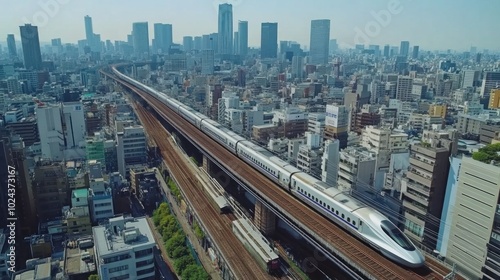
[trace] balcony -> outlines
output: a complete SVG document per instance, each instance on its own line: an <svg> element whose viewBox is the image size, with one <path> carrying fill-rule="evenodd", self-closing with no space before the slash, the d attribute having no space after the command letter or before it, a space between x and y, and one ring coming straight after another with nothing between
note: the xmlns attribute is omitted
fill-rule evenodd
<svg viewBox="0 0 500 280"><path fill-rule="evenodd" d="M416 157L410 157L409 160L410 165L418 167L429 172L433 172L433 165L429 163L427 163Z"/></svg>
<svg viewBox="0 0 500 280"><path fill-rule="evenodd" d="M421 215L425 216L427 213L426 209L424 209L419 206L418 207L414 201L412 204L412 202L405 200L403 202L403 207L407 208Z"/></svg>
<svg viewBox="0 0 500 280"><path fill-rule="evenodd" d="M404 195L413 200L423 205L428 206L428 200L427 198L423 196L418 194L419 193L412 191L410 188L410 190L404 193Z"/></svg>
<svg viewBox="0 0 500 280"><path fill-rule="evenodd" d="M419 183L424 186L431 186L432 181L431 178L426 178L412 171L408 171L410 172L407 172L407 178L414 181Z"/></svg>

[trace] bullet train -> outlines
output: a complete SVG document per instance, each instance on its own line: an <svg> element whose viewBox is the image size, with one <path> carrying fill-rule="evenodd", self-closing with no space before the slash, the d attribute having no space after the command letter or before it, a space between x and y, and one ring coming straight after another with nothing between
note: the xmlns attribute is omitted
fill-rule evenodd
<svg viewBox="0 0 500 280"><path fill-rule="evenodd" d="M138 87L147 92L176 112L192 124L229 150L261 172L297 198L321 213L335 223L371 246L385 256L398 264L408 267L421 267L425 261L424 257L409 239L386 217L376 210L344 194L336 188L329 187L323 182L299 170L295 167L277 157L268 150L249 141L213 120L178 101L121 73L114 67L113 72L122 79Z"/></svg>

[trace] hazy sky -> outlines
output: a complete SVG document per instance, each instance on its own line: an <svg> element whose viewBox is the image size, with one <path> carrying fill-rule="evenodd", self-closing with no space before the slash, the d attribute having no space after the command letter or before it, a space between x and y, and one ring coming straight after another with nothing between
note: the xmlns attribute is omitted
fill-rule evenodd
<svg viewBox="0 0 500 280"><path fill-rule="evenodd" d="M234 31L237 31L237 20L247 20L249 24L249 46L260 46L260 23L265 22L278 22L278 40L288 40L297 41L303 45L309 45L310 19L331 19L331 38L336 38L340 45L352 46L357 43L366 44L384 44L399 45L400 41L407 40L413 45L420 45L422 49L444 49L467 50L472 46L476 46L480 49L500 50L500 34L499 23L500 0L456 0L452 1L442 0L250 0L142 0L26 0L20 1L0 0L0 42L5 42L7 34L14 33L19 42L19 25L30 23L39 26L40 41L48 42L53 38L62 38L63 43L74 43L85 38L84 15L92 16L94 33L101 34L101 39L125 40L132 27L132 22L149 21L150 41L153 36L153 23L173 23L174 42L182 44L182 37L186 35L193 36L217 32L217 6L221 3L233 3Z"/></svg>

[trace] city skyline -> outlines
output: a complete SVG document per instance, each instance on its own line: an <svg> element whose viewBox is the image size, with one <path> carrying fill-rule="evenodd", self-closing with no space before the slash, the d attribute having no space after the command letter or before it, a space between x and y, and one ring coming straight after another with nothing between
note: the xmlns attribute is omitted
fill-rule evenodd
<svg viewBox="0 0 500 280"><path fill-rule="evenodd" d="M74 43L86 37L83 19L86 14L93 18L93 32L101 35L102 40L125 41L132 28L132 22L148 22L151 35L154 23L167 23L173 25L173 38L175 43L182 43L183 36L196 36L217 32L219 4L228 3L233 5L233 28L236 32L239 20L248 21L249 47L260 47L260 26L262 22L278 22L278 40L298 41L302 46L309 47L310 21L314 19L331 19L330 38L337 39L340 47L350 47L358 43L366 45L373 44L383 45L388 44L398 46L401 41L409 41L411 46L417 45L426 50L443 50L450 49L462 51L474 46L483 49L498 51L500 47L492 30L495 12L500 6L500 2L491 0L483 1L481 5L476 5L472 2L463 0L453 3L453 14L445 2L432 2L433 9L428 9L429 2L404 0L378 0L369 2L360 0L350 2L319 0L312 5L302 1L290 1L285 4L257 0L252 2L239 0L227 1L210 1L204 2L188 0L181 5L169 0L165 1L153 0L146 6L141 3L130 3L123 5L117 1L97 2L93 0L83 2L55 0L36 4L16 3L11 9L0 12L4 22L0 29L0 40L4 45L7 34L14 34L19 42L19 26L30 23L39 27L40 42L47 43L54 38L61 38L63 43ZM460 17L451 16L460 14Z"/></svg>

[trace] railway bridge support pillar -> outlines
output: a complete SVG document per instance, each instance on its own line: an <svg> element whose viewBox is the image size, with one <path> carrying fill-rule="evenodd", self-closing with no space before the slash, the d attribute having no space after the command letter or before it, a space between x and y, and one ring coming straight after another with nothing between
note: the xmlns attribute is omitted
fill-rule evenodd
<svg viewBox="0 0 500 280"><path fill-rule="evenodd" d="M212 169L212 163L209 158L208 158L204 155L203 156L202 163L203 169L209 174L213 174L211 173Z"/></svg>
<svg viewBox="0 0 500 280"><path fill-rule="evenodd" d="M254 218L254 222L258 229L266 235L268 235L273 234L276 228L276 215L259 201L257 200L255 204Z"/></svg>

